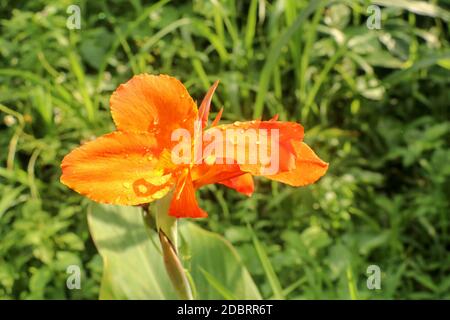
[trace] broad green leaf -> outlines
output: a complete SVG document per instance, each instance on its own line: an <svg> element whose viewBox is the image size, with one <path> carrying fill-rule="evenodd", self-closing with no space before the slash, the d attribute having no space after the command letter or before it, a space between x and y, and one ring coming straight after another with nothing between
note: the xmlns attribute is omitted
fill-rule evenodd
<svg viewBox="0 0 450 320"><path fill-rule="evenodd" d="M204 275L210 285L211 285L221 294L224 299L229 300L234 300L236 299L234 295L227 289L222 285L220 281L203 269L200 269Z"/></svg>
<svg viewBox="0 0 450 320"><path fill-rule="evenodd" d="M93 204L89 210L88 219L91 235L103 259L104 267L100 293L100 299L176 299L177 297L164 268L158 240L154 231L152 241L144 224L140 208ZM261 299L260 293L238 255L230 243L220 236L205 230L190 222L182 221L179 229L182 242L180 253L184 265L190 274L194 283L197 299L221 299L233 297L239 299Z"/></svg>
<svg viewBox="0 0 450 320"><path fill-rule="evenodd" d="M144 225L141 213L139 208L119 206L110 206L93 204L90 208L88 215L90 233L103 260L103 274L100 291L100 299L177 299L176 294L165 271L163 261L159 249L150 240ZM157 241L155 233L154 241Z"/></svg>
<svg viewBox="0 0 450 320"><path fill-rule="evenodd" d="M205 274L210 274L218 281L227 292L231 294L237 299L261 299L260 294L249 273L235 250L229 242L219 235L205 230L193 223L186 222L181 225L180 231L187 246L189 257L185 264L188 267L194 281L199 299L221 299L225 298L221 292L217 290L217 282L211 283L211 277L205 277Z"/></svg>

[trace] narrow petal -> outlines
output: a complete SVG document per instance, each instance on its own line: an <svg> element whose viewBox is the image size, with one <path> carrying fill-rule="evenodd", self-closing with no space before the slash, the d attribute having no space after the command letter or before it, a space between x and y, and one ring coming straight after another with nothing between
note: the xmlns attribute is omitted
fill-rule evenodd
<svg viewBox="0 0 450 320"><path fill-rule="evenodd" d="M136 205L150 202L165 195L174 183L171 172L172 169L169 152L160 150L154 136L148 133L134 133L117 131L103 136L93 141L87 143L69 153L63 160L61 166L62 170L61 183L97 202L126 205Z"/></svg>
<svg viewBox="0 0 450 320"><path fill-rule="evenodd" d="M268 121L278 121L279 115L280 114L276 114Z"/></svg>
<svg viewBox="0 0 450 320"><path fill-rule="evenodd" d="M217 126L221 118L223 111L223 106L219 111L211 125L211 127L213 127Z"/></svg>
<svg viewBox="0 0 450 320"><path fill-rule="evenodd" d="M212 98L215 91L219 83L219 80L218 80L214 82L214 83L209 89L202 102L200 106L198 114L199 118L200 119L202 124L202 128L206 127L208 120L211 103Z"/></svg>
<svg viewBox="0 0 450 320"><path fill-rule="evenodd" d="M295 142L294 146L296 154L296 167L293 171L283 172L275 175L267 176L267 178L288 184L294 186L302 186L314 183L316 181L325 174L328 168L328 163L327 163L320 159L308 145L302 142Z"/></svg>
<svg viewBox="0 0 450 320"><path fill-rule="evenodd" d="M219 183L224 185L237 191L245 195L250 196L253 194L254 190L254 183L252 175L248 173L246 173L239 176L226 180L219 182Z"/></svg>
<svg viewBox="0 0 450 320"><path fill-rule="evenodd" d="M110 101L110 105L113 118L118 130L132 132L148 132L158 135L158 140L164 145L169 147L171 134L175 129L182 128L187 129L192 135L193 131L194 122L197 117L197 108L195 103L182 83L175 78L165 75L158 76L146 74L141 74L135 76L125 84L120 85L112 95Z"/></svg>
<svg viewBox="0 0 450 320"><path fill-rule="evenodd" d="M179 177L176 185L174 194L171 203L169 210L169 215L179 218L200 218L207 217L207 213L199 207L195 195L195 191L189 170L185 170L183 174Z"/></svg>

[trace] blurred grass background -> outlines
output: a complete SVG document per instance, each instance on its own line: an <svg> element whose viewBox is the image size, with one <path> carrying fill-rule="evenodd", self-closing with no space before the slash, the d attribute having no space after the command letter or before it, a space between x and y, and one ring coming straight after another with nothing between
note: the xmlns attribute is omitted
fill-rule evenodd
<svg viewBox="0 0 450 320"><path fill-rule="evenodd" d="M266 119L278 113L281 120L297 121L305 126L306 140L330 166L328 174L313 186L297 189L257 179L257 192L249 199L222 187L210 186L200 191L201 205L211 216L200 223L209 229L221 233L235 245L265 297L271 297L271 287L258 258L247 223L252 226L268 256L285 296L290 299L343 298L374 299L450 298L450 264L449 191L450 187L449 108L450 94L449 1L306 1L284 0L104 1L0 1L0 298L40 299L45 298L96 299L103 264L89 236L86 221L87 200L59 183L60 163L63 156L82 142L115 129L109 111L109 96L118 85L138 73L166 73L178 77L199 102L214 79L221 81L214 100L213 112L224 106L224 121L247 120L259 117ZM66 285L66 267L71 264L81 265L83 274L82 290L67 290ZM382 272L381 290L368 290L366 268L372 264L378 265ZM81 30L70 30L66 27L67 9L72 3L81 7ZM366 24L370 4L380 4L382 18L380 30L370 30Z"/></svg>

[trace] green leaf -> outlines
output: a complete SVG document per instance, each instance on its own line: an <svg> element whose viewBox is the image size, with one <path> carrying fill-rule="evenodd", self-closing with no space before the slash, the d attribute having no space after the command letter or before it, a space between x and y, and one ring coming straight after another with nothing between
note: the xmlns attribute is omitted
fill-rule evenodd
<svg viewBox="0 0 450 320"><path fill-rule="evenodd" d="M112 206L93 204L88 213L88 222L91 235L103 260L103 274L100 291L100 299L177 299L176 294L172 287L165 270L162 257L155 245L151 242L145 229L140 209L134 207ZM154 241L158 241L155 232Z"/></svg>
<svg viewBox="0 0 450 320"><path fill-rule="evenodd" d="M446 21L450 21L450 12L447 10L434 4L423 1L399 0L394 1L386 0L372 0L371 2L375 4L390 7L394 7L401 8L419 15L423 15L431 17L438 17Z"/></svg>
<svg viewBox="0 0 450 320"><path fill-rule="evenodd" d="M249 273L232 245L220 235L203 229L193 223L186 222L180 225L180 231L187 247L189 256L186 260L190 266L189 271L191 274L195 284L197 292L197 298L202 299L224 299L223 295L217 291L217 286L211 286L210 278L205 277L205 271L216 279L220 279L222 287L225 289L237 299L261 299L261 296Z"/></svg>
<svg viewBox="0 0 450 320"><path fill-rule="evenodd" d="M142 218L141 208L93 204L89 209L88 219L91 235L102 257L104 265L103 275L100 292L100 299L178 299L173 289L165 270L159 246L159 241L154 233L152 242L149 237ZM239 299L261 299L260 294L248 272L237 253L228 241L218 235L200 228L193 223L184 221L180 226L182 244L180 253L184 266L190 274L195 286L198 299L220 299L232 297Z"/></svg>
<svg viewBox="0 0 450 320"><path fill-rule="evenodd" d="M257 5L257 0L252 0L248 11L247 19L247 23L245 35L245 45L246 49L250 54L252 51L252 46L254 42L255 31L256 27Z"/></svg>
<svg viewBox="0 0 450 320"><path fill-rule="evenodd" d="M2 189L2 197L0 200L0 219L6 211L10 208L14 206L18 201L17 200L22 191L26 188L23 186L15 188L9 187L11 186L7 186L3 188Z"/></svg>
<svg viewBox="0 0 450 320"><path fill-rule="evenodd" d="M414 64L407 68L399 70L390 74L382 80L387 84L393 85L398 83L402 81L410 81L409 75L419 70L424 68L428 68L438 63L444 59L450 59L450 50L446 50L442 52L430 54L421 58L421 59L415 62Z"/></svg>
<svg viewBox="0 0 450 320"><path fill-rule="evenodd" d="M200 269L211 286L212 286L221 294L224 299L229 300L234 300L237 298L228 289L224 287L218 279L203 269Z"/></svg>
<svg viewBox="0 0 450 320"><path fill-rule="evenodd" d="M252 229L250 229L253 234L253 243L267 278L269 282L273 292L274 299L285 299L282 288L279 280L273 268L269 258L264 248L254 233Z"/></svg>

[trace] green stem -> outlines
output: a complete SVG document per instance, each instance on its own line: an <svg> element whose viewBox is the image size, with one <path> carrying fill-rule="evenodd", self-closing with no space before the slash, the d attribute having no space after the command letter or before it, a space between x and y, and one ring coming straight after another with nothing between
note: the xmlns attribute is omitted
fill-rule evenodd
<svg viewBox="0 0 450 320"><path fill-rule="evenodd" d="M159 233L161 229L168 238L175 248L175 252L177 252L178 243L177 224L177 218L173 217L168 214L173 195L172 191L164 197L156 201L156 216L155 214L156 222L156 227Z"/></svg>
<svg viewBox="0 0 450 320"><path fill-rule="evenodd" d="M164 263L168 274L174 288L179 296L181 300L193 300L192 290L191 289L190 284L180 260L178 256L175 248L163 231L160 228L159 232L159 236L163 253Z"/></svg>
<svg viewBox="0 0 450 320"><path fill-rule="evenodd" d="M156 228L160 240L163 258L165 267L172 284L180 299L187 300L193 300L192 290L187 276L180 259L178 255L177 246L178 242L177 225L177 219L168 214L169 209L172 198L172 193L170 193L156 202L156 211L155 216ZM146 219L146 223L147 227L154 225L151 220L151 216L147 207L143 210L147 210Z"/></svg>

